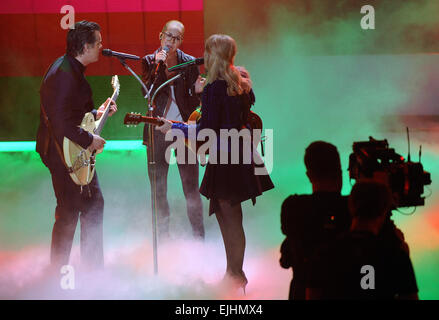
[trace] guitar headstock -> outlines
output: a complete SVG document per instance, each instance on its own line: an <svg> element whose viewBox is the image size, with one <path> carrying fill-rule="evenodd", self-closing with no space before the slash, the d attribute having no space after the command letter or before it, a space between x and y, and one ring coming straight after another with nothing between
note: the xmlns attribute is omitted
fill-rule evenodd
<svg viewBox="0 0 439 320"><path fill-rule="evenodd" d="M127 113L124 118L124 124L127 125L131 126L136 126L140 123L142 122L142 114L138 113Z"/></svg>
<svg viewBox="0 0 439 320"><path fill-rule="evenodd" d="M112 78L111 83L113 90L116 91L116 94L119 95L120 87L120 85L119 80L117 75L114 75Z"/></svg>

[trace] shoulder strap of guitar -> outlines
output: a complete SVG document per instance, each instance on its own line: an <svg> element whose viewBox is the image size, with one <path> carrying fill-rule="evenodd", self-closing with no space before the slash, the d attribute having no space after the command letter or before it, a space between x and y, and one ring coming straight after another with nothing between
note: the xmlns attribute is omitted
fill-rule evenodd
<svg viewBox="0 0 439 320"><path fill-rule="evenodd" d="M69 167L65 161L64 157L63 152L54 134L53 133L52 127L46 112L45 109L42 104L40 104L41 112L42 110L43 117L45 124L48 129L50 135L54 141L56 148L61 160L68 172L69 173L73 173L73 171L72 167Z"/></svg>

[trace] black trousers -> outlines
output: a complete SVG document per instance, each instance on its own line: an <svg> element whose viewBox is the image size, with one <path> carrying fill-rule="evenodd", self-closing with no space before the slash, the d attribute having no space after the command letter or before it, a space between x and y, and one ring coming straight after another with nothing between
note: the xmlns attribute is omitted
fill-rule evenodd
<svg viewBox="0 0 439 320"><path fill-rule="evenodd" d="M164 135L156 130L154 130L154 144L155 154L154 158L155 162L157 195L156 202L158 226L159 238L165 238L169 236L169 231L170 211L167 196L167 180L169 164L166 158L166 150L173 141L165 141ZM177 163L183 189L186 200L186 208L188 217L191 224L193 236L198 239L204 239L205 234L203 220L203 213L201 197L199 191L199 164L188 164L188 160L183 163ZM148 162L148 172L150 184L152 180L152 170L153 166ZM186 161L187 159L187 153L192 151L186 149ZM147 150L147 155L149 158L149 153Z"/></svg>
<svg viewBox="0 0 439 320"><path fill-rule="evenodd" d="M55 213L55 222L53 227L51 249L51 265L56 268L68 264L74 236L78 220L80 218L80 238L81 264L89 268L95 269L102 267L104 262L103 255L103 218L104 200L99 185L96 171L90 184L83 187L81 193L81 187L75 184L57 155L52 161L45 162L51 172L53 187L57 201Z"/></svg>

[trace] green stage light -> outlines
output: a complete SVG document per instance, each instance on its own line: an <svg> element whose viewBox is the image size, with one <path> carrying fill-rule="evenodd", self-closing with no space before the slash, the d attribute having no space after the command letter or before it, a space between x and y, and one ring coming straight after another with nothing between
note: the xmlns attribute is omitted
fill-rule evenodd
<svg viewBox="0 0 439 320"><path fill-rule="evenodd" d="M144 148L142 140L107 140L105 147L105 151L113 151L134 150L139 150ZM35 141L14 141L10 142L0 142L0 152L26 152L35 151Z"/></svg>

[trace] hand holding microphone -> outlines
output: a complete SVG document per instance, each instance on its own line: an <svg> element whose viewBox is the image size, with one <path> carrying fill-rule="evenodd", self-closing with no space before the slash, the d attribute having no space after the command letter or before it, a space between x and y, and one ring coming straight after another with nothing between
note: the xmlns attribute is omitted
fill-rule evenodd
<svg viewBox="0 0 439 320"><path fill-rule="evenodd" d="M160 68L162 68L165 63L169 49L167 46L164 46L163 49L156 54L155 59L157 66L155 70L154 75L157 75Z"/></svg>
<svg viewBox="0 0 439 320"><path fill-rule="evenodd" d="M164 46L162 50L157 53L155 57L155 61L160 64L161 62L162 64L166 61L169 50L170 49L166 46Z"/></svg>

